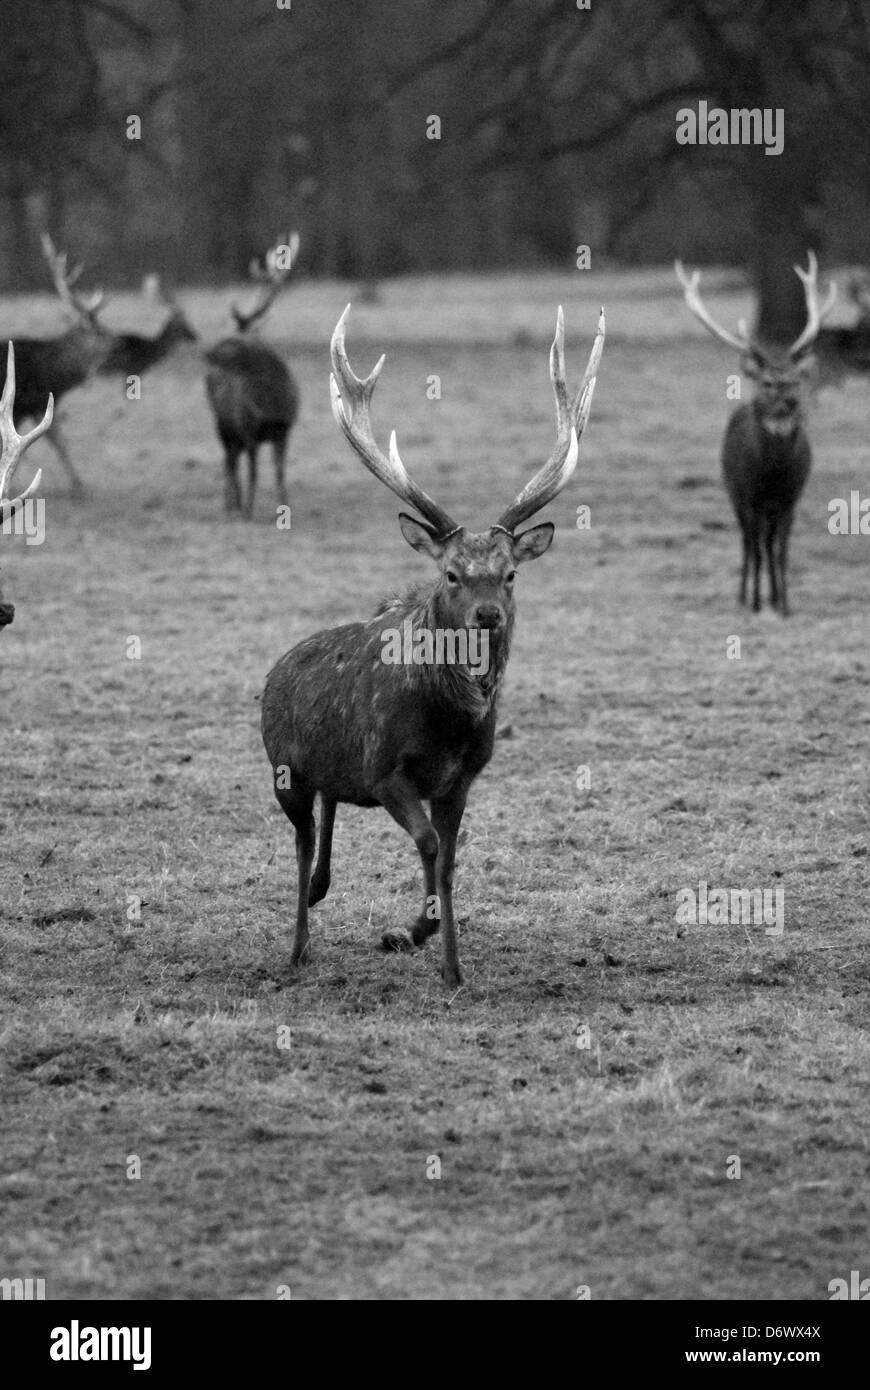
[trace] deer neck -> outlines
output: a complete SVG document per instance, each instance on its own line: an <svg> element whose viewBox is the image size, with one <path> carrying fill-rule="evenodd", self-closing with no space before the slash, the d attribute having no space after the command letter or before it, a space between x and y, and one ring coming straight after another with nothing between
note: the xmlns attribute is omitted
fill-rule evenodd
<svg viewBox="0 0 870 1390"><path fill-rule="evenodd" d="M403 678L420 698L478 724L490 714L496 703L509 656L514 618L510 612L505 627L497 631L453 627L439 600L438 587L432 590L414 589L380 609L380 615L401 633L404 660L402 666Z"/></svg>

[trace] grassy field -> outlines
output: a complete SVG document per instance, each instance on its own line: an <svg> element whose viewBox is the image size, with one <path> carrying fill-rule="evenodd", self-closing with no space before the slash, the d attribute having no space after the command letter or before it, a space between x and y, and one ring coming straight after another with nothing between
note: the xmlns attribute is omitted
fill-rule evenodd
<svg viewBox="0 0 870 1390"><path fill-rule="evenodd" d="M291 446L292 531L277 531L268 459L253 524L223 520L220 464L195 351L145 377L141 402L127 402L121 381L99 381L67 398L67 434L91 494L76 504L44 445L45 545L2 538L3 587L18 612L0 642L4 751L0 773L0 940L3 1120L0 1141L0 1277L45 1276L49 1298L270 1299L285 1285L295 1298L572 1299L584 1284L595 1299L827 1299L830 1280L868 1267L868 768L870 724L866 538L829 535L827 504L865 479L868 389L859 381L821 395L812 421L816 460L792 539L791 620L736 609L738 539L717 474L731 357L688 318L669 271L652 274L398 282L352 312L347 345L358 371L388 351L374 412L382 441L396 424L405 463L470 528L489 525L553 446L547 355L557 301L566 304L569 374L582 372L602 300L610 327L591 420L572 485L547 511L558 527L552 553L520 573L517 629L493 762L473 790L461 838L456 890L466 987L445 999L435 944L409 958L377 951L381 930L417 914L420 876L414 846L383 812L339 808L331 895L312 913L313 959L297 976L289 968L295 871L291 828L275 803L258 730L258 695L273 660L312 630L367 615L383 592L429 573L398 532L395 501L350 454L328 412L327 339L354 286L302 286L278 306L268 327L297 372L304 406ZM785 889L785 934L777 939L758 926L677 926L676 893L704 880L712 887ZM52 331L49 301L4 303L3 332ZM183 299L207 340L224 330L227 295L196 292ZM712 311L735 320L749 300L713 275ZM111 311L132 326L139 307L121 297ZM592 507L591 531L574 526L578 504ZM430 375L441 376L441 400L426 398ZM127 660L128 637L141 638L141 660Z"/></svg>

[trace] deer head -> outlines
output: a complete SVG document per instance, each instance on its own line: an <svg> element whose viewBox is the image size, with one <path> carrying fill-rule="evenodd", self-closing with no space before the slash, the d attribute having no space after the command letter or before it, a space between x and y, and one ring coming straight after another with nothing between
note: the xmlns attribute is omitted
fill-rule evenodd
<svg viewBox="0 0 870 1390"><path fill-rule="evenodd" d="M824 303L819 305L817 277L818 267L815 253L809 250L807 271L796 265L794 270L803 283L807 312L807 322L802 332L789 347L763 347L748 331L745 321L739 321L736 335L721 327L707 311L700 297L700 270L688 275L679 260L675 261L676 274L683 288L685 300L691 312L715 337L740 353L742 371L755 382L756 391L754 405L762 427L770 434L790 436L802 420L803 388L815 369L816 361L812 348L822 324L833 306L837 292L835 283L830 284Z"/></svg>
<svg viewBox="0 0 870 1390"><path fill-rule="evenodd" d="M37 472L29 486L20 494L13 496L11 486L13 477L20 458L33 441L49 429L53 418L53 396L49 394L45 414L41 423L24 436L18 435L14 422L15 380L15 364L13 343L9 341L6 380L0 403L0 443L2 447L0 454L0 527L4 526L38 489L41 481L41 469ZM0 593L0 629L12 621L14 614L13 604L3 602Z"/></svg>
<svg viewBox="0 0 870 1390"><path fill-rule="evenodd" d="M332 374L330 380L333 416L347 439L366 467L403 501L413 506L420 517L398 514L403 537L416 550L430 557L439 568L439 580L431 598L441 627L488 628L492 639L510 633L514 609L514 583L518 566L543 554L552 542L555 527L549 521L517 533L517 528L562 491L576 468L580 438L588 420L605 336L604 310L600 314L597 332L582 382L573 400L569 396L565 372L563 312L559 307L555 336L550 353L550 373L555 396L557 439L552 455L490 528L482 533L469 532L424 492L407 473L399 454L394 430L391 435L387 456L379 449L372 432L369 409L373 391L384 362L383 355L365 381L355 377L345 350L345 331L350 304L338 320L331 342Z"/></svg>
<svg viewBox="0 0 870 1390"><path fill-rule="evenodd" d="M245 332L265 314L290 276L297 257L299 246L299 236L295 232L275 243L267 252L262 264L255 259L250 262L249 272L251 279L259 285L258 294L250 310L244 313L233 304L231 311L240 332Z"/></svg>
<svg viewBox="0 0 870 1390"><path fill-rule="evenodd" d="M151 272L144 277L142 284L143 298L168 311L168 316L161 330L159 337L162 342L171 343L186 341L198 341L198 337L182 307L175 298L163 285L158 274Z"/></svg>

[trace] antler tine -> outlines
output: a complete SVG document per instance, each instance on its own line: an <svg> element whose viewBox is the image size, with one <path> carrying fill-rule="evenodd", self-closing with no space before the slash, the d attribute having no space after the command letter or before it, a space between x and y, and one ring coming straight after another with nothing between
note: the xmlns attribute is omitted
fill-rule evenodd
<svg viewBox="0 0 870 1390"><path fill-rule="evenodd" d="M403 501L414 507L435 529L442 538L459 529L453 518L422 490L408 474L399 455L395 431L391 432L388 457L379 449L372 432L369 409L374 388L385 361L383 354L365 381L358 378L350 366L345 347L345 326L352 305L348 304L338 321L332 336L330 351L333 370L330 376L330 391L333 416L350 444L368 469Z"/></svg>
<svg viewBox="0 0 870 1390"><path fill-rule="evenodd" d="M66 307L80 319L86 321L93 326L96 322L97 312L105 300L104 290L96 290L87 295L73 289L83 271L83 264L79 264L74 270L70 271L67 264L68 258L66 253L57 251L49 234L45 231L40 238L44 256L49 267L57 294Z"/></svg>
<svg viewBox="0 0 870 1390"><path fill-rule="evenodd" d="M829 314L836 298L837 288L835 281L830 283L826 299L823 305L819 305L817 280L818 264L815 252L808 250L808 270L797 265L793 268L803 283L807 310L807 323L803 331L790 347L788 355L795 357L815 340L825 317Z"/></svg>
<svg viewBox="0 0 870 1390"><path fill-rule="evenodd" d="M751 336L745 331L745 324L742 319L738 327L740 337L725 329L714 320L704 306L700 294L700 270L696 269L691 275L687 274L681 262L678 258L674 263L676 275L683 288L686 303L692 313L716 338L742 353L751 350L754 345Z"/></svg>
<svg viewBox="0 0 870 1390"><path fill-rule="evenodd" d="M500 517L497 525L512 534L516 527L538 511L564 488L575 470L579 454L579 441L588 420L596 381L596 375L605 342L605 317L603 307L600 312L596 335L581 385L573 401L569 403L564 354L564 316L560 305L557 315L556 333L550 352L550 372L556 404L557 444L551 456Z"/></svg>
<svg viewBox="0 0 870 1390"><path fill-rule="evenodd" d="M299 234L295 232L280 240L268 249L261 263L256 257L251 260L249 267L250 278L260 287L258 296L249 312L243 312L234 303L231 307L231 312L240 331L244 331L265 314L288 277L295 263L300 242ZM284 264L278 266L278 255L285 247L289 253Z"/></svg>
<svg viewBox="0 0 870 1390"><path fill-rule="evenodd" d="M12 515L28 498L36 493L41 481L41 469L37 472L28 488L15 498L9 497L9 487L18 462L31 443L50 428L53 418L53 395L49 394L46 410L42 422L23 437L17 434L14 423L15 379L14 345L10 339L8 350L6 379L0 402L0 442L2 446L0 457L0 514L4 518Z"/></svg>

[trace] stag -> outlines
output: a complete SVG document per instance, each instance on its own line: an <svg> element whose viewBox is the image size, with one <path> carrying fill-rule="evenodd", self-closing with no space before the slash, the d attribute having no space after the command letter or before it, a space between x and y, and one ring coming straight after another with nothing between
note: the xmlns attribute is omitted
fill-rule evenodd
<svg viewBox="0 0 870 1390"><path fill-rule="evenodd" d="M5 381L0 400L0 490L0 525L3 529L30 497L35 495L41 483L41 470L37 471L29 486L19 494L13 497L11 489L13 477L22 455L35 439L49 431L52 425L54 402L50 392L42 420L33 430L21 437L17 432L15 422L16 381L14 348L11 340L8 345ZM0 590L0 631L14 620L14 605L4 601Z"/></svg>
<svg viewBox="0 0 870 1390"><path fill-rule="evenodd" d="M413 837L423 865L425 904L412 928L384 932L384 948L402 950L420 946L441 927L443 981L454 989L461 981L452 892L457 835L471 784L492 757L496 706L508 658L514 622L514 581L518 565L542 555L553 542L554 524L545 522L518 533L517 528L563 490L576 468L580 438L588 418L605 334L603 309L582 385L572 400L566 386L563 315L560 307L549 363L556 404L557 439L552 455L493 525L483 533L469 532L413 482L402 463L393 431L387 456L377 446L370 423L370 403L384 356L365 380L355 377L344 348L348 305L338 322L331 342L333 417L367 469L419 515L398 514L404 540L436 563L440 575L432 588L416 588L381 605L370 620L319 632L288 652L268 675L262 705L262 735L273 768L275 796L295 828L298 872L297 915L291 963L301 963L309 947L308 909L324 897L329 886L332 834L337 803L383 808ZM478 664L432 660L433 637L441 632L486 646L489 659ZM385 639L407 632L423 659L400 664L385 662ZM318 792L321 800L320 843L316 866L310 878L316 843L313 804Z"/></svg>
<svg viewBox="0 0 870 1390"><path fill-rule="evenodd" d="M46 233L42 238L42 247L59 299L76 321L63 335L50 339L18 338L17 343L18 362L21 385L15 405L16 424L28 419L40 419L47 394L51 391L57 403L70 391L87 380L98 368L111 346L112 336L99 324L97 315L104 298L102 290L86 295L76 287L83 268L68 269L66 255L57 251ZM81 495L83 486L61 433L59 421L56 417L46 433L68 475L72 491Z"/></svg>
<svg viewBox="0 0 870 1390"><path fill-rule="evenodd" d="M135 334L113 334L111 347L99 367L101 375L120 374L126 377L133 375L140 377L175 351L182 343L197 341L197 335L182 309L170 294L162 288L158 277L151 275L146 282L146 296L169 311L161 330L152 337Z"/></svg>
<svg viewBox="0 0 870 1390"><path fill-rule="evenodd" d="M267 252L263 265L251 262L250 273L259 288L252 307L246 313L233 304L231 311L239 333L224 340L206 352L206 388L225 455L225 508L228 513L240 512L246 519L252 517L257 477L257 453L260 443L272 443L279 505L286 505L285 458L287 439L298 414L299 396L295 380L281 357L268 346L247 336L249 330L263 318L289 277L298 253L299 239L295 233L284 242L280 241ZM238 476L240 454L248 453L248 488L244 502Z"/></svg>
<svg viewBox="0 0 870 1390"><path fill-rule="evenodd" d="M766 557L772 607L788 616L787 565L788 543L796 505L803 491L811 466L811 450L805 427L807 385L815 367L813 345L836 296L836 286L831 284L824 304L819 305L816 256L810 250L808 270L794 267L804 286L807 320L803 331L787 349L762 347L748 332L742 320L735 335L717 324L704 306L700 294L700 271L687 275L680 261L674 264L689 309L716 338L741 353L741 369L756 383L753 401L739 405L729 419L722 445L722 465L725 484L742 534L742 566L738 602L745 606L750 565L753 573L753 612L761 608L762 546Z"/></svg>

